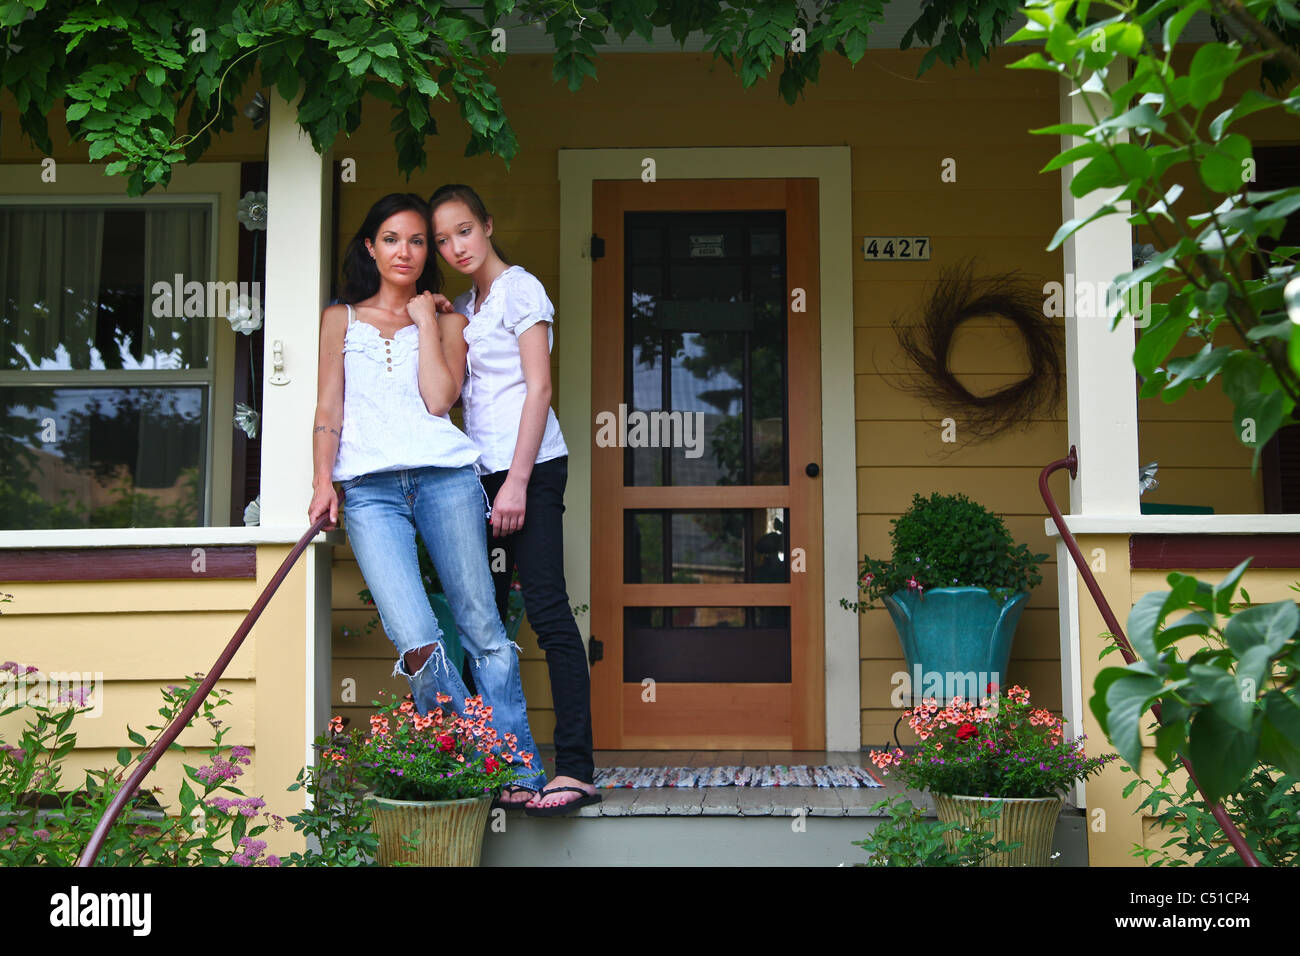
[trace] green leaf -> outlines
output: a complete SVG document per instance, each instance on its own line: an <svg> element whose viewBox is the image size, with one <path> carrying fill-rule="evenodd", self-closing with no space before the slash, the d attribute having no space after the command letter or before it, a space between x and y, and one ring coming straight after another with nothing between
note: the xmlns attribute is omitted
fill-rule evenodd
<svg viewBox="0 0 1300 956"><path fill-rule="evenodd" d="M1107 721L1105 725L1107 736L1125 761L1133 768L1139 768L1142 748L1141 731L1143 717L1152 701L1158 698L1166 685L1160 678L1147 675L1127 673L1112 682L1105 691ZM1094 703L1094 714L1098 710Z"/></svg>
<svg viewBox="0 0 1300 956"><path fill-rule="evenodd" d="M1077 146L1068 149L1060 153L1039 170L1039 174L1050 172L1077 161L1102 154L1105 150L1102 144L1095 142L1086 142Z"/></svg>
<svg viewBox="0 0 1300 956"><path fill-rule="evenodd" d="M129 725L127 725L127 730L128 736L132 743L142 746L146 745L147 741L145 737L131 729Z"/></svg>
<svg viewBox="0 0 1300 956"><path fill-rule="evenodd" d="M1173 349L1183 338L1190 321L1185 317L1174 317L1168 315L1142 331L1134 350L1134 364L1137 371L1144 377L1150 377L1158 366L1162 364Z"/></svg>
<svg viewBox="0 0 1300 956"><path fill-rule="evenodd" d="M1235 193L1240 191L1247 182L1247 167L1246 162L1251 156L1251 143L1245 136L1233 133L1214 146L1212 150L1202 158L1199 168L1202 180L1212 189L1221 193Z"/></svg>
<svg viewBox="0 0 1300 956"><path fill-rule="evenodd" d="M1172 592L1151 592L1142 596L1130 612L1127 622L1127 634L1134 651L1140 658L1151 660L1158 656L1155 645L1155 634L1165 614L1164 608L1167 600L1172 597Z"/></svg>
<svg viewBox="0 0 1300 956"><path fill-rule="evenodd" d="M1140 53L1145 40L1144 32L1138 24L1129 22L1122 25L1115 35L1112 41L1115 47L1127 57L1136 58Z"/></svg>
<svg viewBox="0 0 1300 956"><path fill-rule="evenodd" d="M1062 225L1054 235L1047 248L1049 252L1054 250L1068 237L1089 223L1102 217L1116 212L1115 206L1111 203L1106 203L1088 216L1069 220Z"/></svg>
<svg viewBox="0 0 1300 956"><path fill-rule="evenodd" d="M1235 105L1219 114L1209 125L1209 131L1214 140L1220 140L1230 124L1252 113L1265 109L1282 105L1279 100L1267 96L1254 89L1247 89L1243 94L1241 100Z"/></svg>
<svg viewBox="0 0 1300 956"><path fill-rule="evenodd" d="M1278 653L1286 642L1294 636L1300 627L1300 608L1292 601L1284 600L1271 604L1247 608L1232 616L1224 629L1224 636L1229 646L1238 657L1243 657L1249 649L1261 645L1267 648L1270 656Z"/></svg>
<svg viewBox="0 0 1300 956"><path fill-rule="evenodd" d="M1191 17L1208 6L1206 0L1186 0L1178 11L1165 22L1163 30L1163 43L1166 51L1172 50Z"/></svg>
<svg viewBox="0 0 1300 956"><path fill-rule="evenodd" d="M116 757L118 763L124 767L129 765L132 759L130 749L123 747L118 750Z"/></svg>
<svg viewBox="0 0 1300 956"><path fill-rule="evenodd" d="M1235 63L1241 51L1239 47L1210 42L1197 48L1188 71L1189 86L1188 91L1190 105L1199 109L1218 99L1222 95L1224 80L1235 71Z"/></svg>
<svg viewBox="0 0 1300 956"><path fill-rule="evenodd" d="M1300 776L1300 707L1295 700L1278 691L1272 691L1264 697L1264 718L1259 741L1259 757L1291 776Z"/></svg>
<svg viewBox="0 0 1300 956"><path fill-rule="evenodd" d="M1216 802L1239 789L1245 777L1255 765L1257 747L1261 731L1261 719L1253 720L1250 729L1244 731L1232 726L1215 707L1202 708L1192 719L1188 739L1188 756L1207 799Z"/></svg>
<svg viewBox="0 0 1300 956"><path fill-rule="evenodd" d="M1095 133L1113 129L1147 128L1157 132L1164 132L1166 128L1164 120L1159 117L1149 104L1141 104L1117 116L1112 117L1101 122L1094 129Z"/></svg>

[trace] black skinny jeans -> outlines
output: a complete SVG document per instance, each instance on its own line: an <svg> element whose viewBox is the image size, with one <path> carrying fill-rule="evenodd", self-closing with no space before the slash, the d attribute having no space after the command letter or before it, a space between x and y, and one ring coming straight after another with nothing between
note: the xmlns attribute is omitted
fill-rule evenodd
<svg viewBox="0 0 1300 956"><path fill-rule="evenodd" d="M489 562L493 572L498 608L505 621L512 568L517 564L526 615L546 656L555 711L556 775L568 776L589 784L594 778L589 672L584 646L570 607L564 578L562 530L563 496L567 481L567 455L534 465L526 493L525 519L521 529L500 539L488 534ZM504 471L482 476L482 483L493 503L509 472ZM504 572L495 570L502 565L491 560L492 549L505 548Z"/></svg>

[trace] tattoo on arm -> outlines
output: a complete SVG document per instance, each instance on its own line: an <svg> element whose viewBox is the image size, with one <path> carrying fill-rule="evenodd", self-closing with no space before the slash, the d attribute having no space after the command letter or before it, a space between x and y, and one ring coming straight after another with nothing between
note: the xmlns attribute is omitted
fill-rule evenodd
<svg viewBox="0 0 1300 956"><path fill-rule="evenodd" d="M317 426L313 429L313 433L316 433L326 431L334 433L337 437L341 437L339 431L331 426L321 425L322 426Z"/></svg>

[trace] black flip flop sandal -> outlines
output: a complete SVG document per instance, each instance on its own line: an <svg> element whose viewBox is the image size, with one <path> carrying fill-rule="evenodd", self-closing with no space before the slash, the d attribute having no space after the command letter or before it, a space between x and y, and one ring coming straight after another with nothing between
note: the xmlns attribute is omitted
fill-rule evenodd
<svg viewBox="0 0 1300 956"><path fill-rule="evenodd" d="M527 801L511 802L502 802L498 796L493 801L491 805L493 809L502 809L509 810L522 808L526 806ZM516 794L522 792L536 794L536 791L517 785L508 785L502 789L504 793Z"/></svg>
<svg viewBox="0 0 1300 956"><path fill-rule="evenodd" d="M566 815L582 807L601 802L602 798L599 793L588 793L580 788L564 786L540 790L540 796L544 797L551 794L563 792L574 792L582 794L579 799L569 802L548 807L529 807L525 805L525 813L530 816L541 817L549 817Z"/></svg>

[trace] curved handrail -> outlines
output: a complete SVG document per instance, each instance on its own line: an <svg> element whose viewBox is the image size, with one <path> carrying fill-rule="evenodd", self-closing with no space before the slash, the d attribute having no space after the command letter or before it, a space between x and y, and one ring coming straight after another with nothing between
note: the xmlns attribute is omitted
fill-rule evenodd
<svg viewBox="0 0 1300 956"><path fill-rule="evenodd" d="M77 862L78 867L92 867L110 828L148 773L198 711L272 597L308 544L331 520L328 510L299 539L253 605L208 674L182 710L172 721L126 781L102 816ZM343 496L340 491L339 500L341 505Z"/></svg>
<svg viewBox="0 0 1300 956"><path fill-rule="evenodd" d="M1082 554L1048 486L1048 479L1057 470L1068 468L1072 478L1077 478L1078 456L1076 447L1072 445L1066 458L1055 461L1044 467L1039 475L1039 491L1076 566L1127 664L1133 664L1137 659L1123 631ZM1261 867L1260 863L1247 843L1220 803L1210 803L1211 814L1223 830L1232 847L1248 867ZM1201 796L1205 800L1205 794L1188 760L1180 754L1179 758ZM1150 709L1158 722L1162 723L1160 704L1154 703Z"/></svg>

